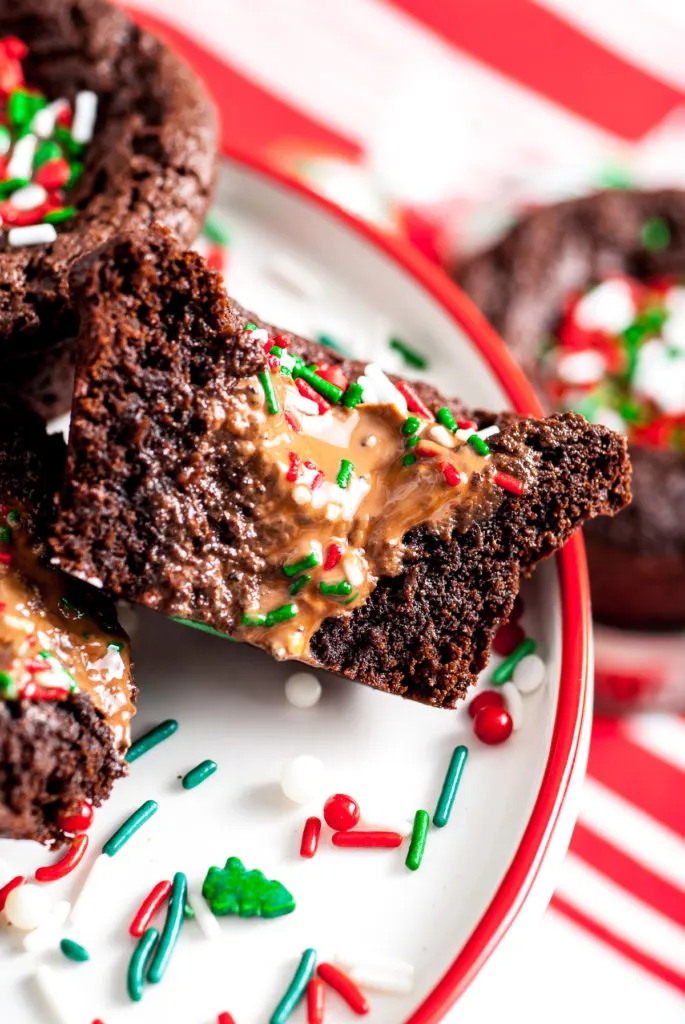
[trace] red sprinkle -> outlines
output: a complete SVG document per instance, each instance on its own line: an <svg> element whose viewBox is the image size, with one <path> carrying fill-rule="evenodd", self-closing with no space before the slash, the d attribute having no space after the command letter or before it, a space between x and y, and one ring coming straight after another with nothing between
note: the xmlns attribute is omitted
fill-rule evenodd
<svg viewBox="0 0 685 1024"><path fill-rule="evenodd" d="M26 882L27 880L25 876L18 875L5 884L0 890L0 911L4 910L7 898L13 890Z"/></svg>
<svg viewBox="0 0 685 1024"><path fill-rule="evenodd" d="M317 372L320 377L344 391L348 389L348 381L346 376L339 365L331 364L321 364L318 369Z"/></svg>
<svg viewBox="0 0 685 1024"><path fill-rule="evenodd" d="M82 833L73 840L66 854L58 861L52 865L39 867L35 873L36 880L40 882L49 882L65 877L79 864L85 853L88 845L88 834Z"/></svg>
<svg viewBox="0 0 685 1024"><path fill-rule="evenodd" d="M363 831L354 829L350 831L335 832L332 837L333 844L339 847L362 848L396 848L402 844L403 838L401 834L390 831Z"/></svg>
<svg viewBox="0 0 685 1024"><path fill-rule="evenodd" d="M511 734L513 727L512 718L507 710L490 705L482 708L476 715L473 722L474 734L484 743L491 745L497 745L507 740Z"/></svg>
<svg viewBox="0 0 685 1024"><path fill-rule="evenodd" d="M328 549L325 561L323 567L324 571L329 571L335 568L341 560L343 553L343 546L337 543L331 543Z"/></svg>
<svg viewBox="0 0 685 1024"><path fill-rule="evenodd" d="M273 338L273 344L279 346L280 348L285 349L289 346L291 340L289 336L283 334L279 334Z"/></svg>
<svg viewBox="0 0 685 1024"><path fill-rule="evenodd" d="M356 800L346 794L338 793L328 798L324 805L324 818L326 822L332 829L343 832L352 829L358 824L360 817L360 809Z"/></svg>
<svg viewBox="0 0 685 1024"><path fill-rule="evenodd" d="M448 462L444 462L439 466L448 485L456 487L463 483L463 479L462 474L458 471L454 465Z"/></svg>
<svg viewBox="0 0 685 1024"><path fill-rule="evenodd" d="M301 433L301 426L299 422L290 412L286 410L284 414L286 421L293 431L297 433Z"/></svg>
<svg viewBox="0 0 685 1024"><path fill-rule="evenodd" d="M435 458L438 454L437 449L429 448L419 444L414 449L414 453L417 457L426 458Z"/></svg>
<svg viewBox="0 0 685 1024"><path fill-rule="evenodd" d="M359 1015L366 1015L369 1011L369 1004L362 992L348 975L335 965L323 962L317 966L317 974L322 979L341 996L352 1010Z"/></svg>
<svg viewBox="0 0 685 1024"><path fill-rule="evenodd" d="M59 110L56 118L56 122L63 127L71 127L73 119L72 111L70 106L65 106Z"/></svg>
<svg viewBox="0 0 685 1024"><path fill-rule="evenodd" d="M140 938L146 930L153 916L170 893L173 884L169 881L164 880L157 883L142 902L129 927L129 932L133 937Z"/></svg>
<svg viewBox="0 0 685 1024"><path fill-rule="evenodd" d="M504 699L502 695L499 691L491 690L485 690L475 696L468 706L468 710L469 716L473 719L482 708L493 706L499 708L504 707Z"/></svg>
<svg viewBox="0 0 685 1024"><path fill-rule="evenodd" d="M12 560L10 552L0 552L0 564L5 565L10 565Z"/></svg>
<svg viewBox="0 0 685 1024"><path fill-rule="evenodd" d="M320 415L328 411L331 407L329 402L328 402L305 381L301 378L296 378L295 383L296 387L302 396L310 400L316 404Z"/></svg>
<svg viewBox="0 0 685 1024"><path fill-rule="evenodd" d="M235 1021L232 1015L225 1011L218 1015L217 1024L235 1024Z"/></svg>
<svg viewBox="0 0 685 1024"><path fill-rule="evenodd" d="M504 490L516 495L520 496L523 492L524 487L523 482L502 471L499 471L494 474L494 482Z"/></svg>
<svg viewBox="0 0 685 1024"><path fill-rule="evenodd" d="M306 820L303 830L300 849L300 855L305 858L312 858L318 850L322 825L321 819L313 815Z"/></svg>
<svg viewBox="0 0 685 1024"><path fill-rule="evenodd" d="M457 419L456 421L458 429L466 430L475 429L477 428L477 422L469 419Z"/></svg>
<svg viewBox="0 0 685 1024"><path fill-rule="evenodd" d="M299 476L301 460L298 454L290 450L289 454L290 466L286 475L286 480L290 482L296 482Z"/></svg>
<svg viewBox="0 0 685 1024"><path fill-rule="evenodd" d="M493 648L496 653L502 656L506 657L519 647L525 638L525 633L522 627L517 623L509 622L502 625L498 630L493 642Z"/></svg>
<svg viewBox="0 0 685 1024"><path fill-rule="evenodd" d="M34 176L34 181L49 191L61 188L67 184L71 175L71 170L68 163L62 158L57 158L46 162L40 167Z"/></svg>
<svg viewBox="0 0 685 1024"><path fill-rule="evenodd" d="M407 402L408 408L423 418L431 421L435 419L431 412L421 400L412 388L405 381L401 381L394 384L397 389L403 396Z"/></svg>
<svg viewBox="0 0 685 1024"><path fill-rule="evenodd" d="M326 994L324 982L321 978L313 977L308 984L307 997L307 1024L322 1024L324 1019Z"/></svg>
<svg viewBox="0 0 685 1024"><path fill-rule="evenodd" d="M21 696L26 699L34 700L53 701L63 701L68 699L70 695L69 689L65 687L45 686L38 684L30 680L21 688Z"/></svg>
<svg viewBox="0 0 685 1024"><path fill-rule="evenodd" d="M15 36L8 36L0 39L0 51L4 53L8 58L16 60L21 60L28 55L28 47L21 39Z"/></svg>
<svg viewBox="0 0 685 1024"><path fill-rule="evenodd" d="M208 250L205 259L207 266L221 273L223 273L225 269L225 261L224 252L221 246L217 245L211 245ZM271 347L271 343L269 343L269 348Z"/></svg>
<svg viewBox="0 0 685 1024"><path fill-rule="evenodd" d="M314 490L322 484L325 478L324 473L319 469L315 463L310 460L306 460L303 464L305 468L315 472L315 475L310 485L311 489Z"/></svg>
<svg viewBox="0 0 685 1024"><path fill-rule="evenodd" d="M273 371L278 371L280 367L280 362L277 356L273 355L267 355L267 361L269 368Z"/></svg>
<svg viewBox="0 0 685 1024"><path fill-rule="evenodd" d="M83 832L89 829L92 823L94 815L93 807L90 801L84 799L74 806L74 809L69 811L63 810L58 811L56 818L57 825L65 832L73 834Z"/></svg>

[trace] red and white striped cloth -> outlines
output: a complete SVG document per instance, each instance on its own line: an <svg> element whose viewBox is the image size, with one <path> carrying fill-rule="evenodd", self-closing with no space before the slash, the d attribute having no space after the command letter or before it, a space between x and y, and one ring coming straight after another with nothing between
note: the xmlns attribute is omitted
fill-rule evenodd
<svg viewBox="0 0 685 1024"><path fill-rule="evenodd" d="M299 172L332 199L392 230L403 231L433 256L448 245L465 248L482 243L502 228L517 207L582 191L616 175L647 185L685 184L685 4L680 0L622 0L621 5L590 0L345 0L344 5L307 0L135 0L137 5L181 28L218 58L202 60L201 70L209 84L227 81L223 62L229 63L232 101L223 129L226 138ZM580 817L556 894L540 930L500 968L507 973L497 991L479 992L477 1008L466 997L458 1012L462 1021L491 1020L497 1014L531 1022L642 1021L646 1010L655 1024L685 1021L685 719L668 716L596 721Z"/></svg>

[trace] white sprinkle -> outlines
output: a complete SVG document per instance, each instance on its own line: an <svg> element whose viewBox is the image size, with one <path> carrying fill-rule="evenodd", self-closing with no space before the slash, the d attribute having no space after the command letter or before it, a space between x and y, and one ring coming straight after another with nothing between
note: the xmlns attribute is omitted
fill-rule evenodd
<svg viewBox="0 0 685 1024"><path fill-rule="evenodd" d="M52 906L50 898L45 889L33 884L22 884L11 891L7 897L4 910L8 923L22 931L32 931L45 923L49 918Z"/></svg>
<svg viewBox="0 0 685 1024"><path fill-rule="evenodd" d="M76 97L71 133L74 141L80 144L88 144L92 139L97 116L98 100L97 94L89 90L79 91Z"/></svg>
<svg viewBox="0 0 685 1024"><path fill-rule="evenodd" d="M268 332L264 329L255 329L254 331L250 332L251 338L259 343L264 345L269 340L269 336Z"/></svg>
<svg viewBox="0 0 685 1024"><path fill-rule="evenodd" d="M685 356L670 354L662 342L655 339L644 344L639 350L633 384L636 393L652 400L663 411L670 414L677 414L685 411Z"/></svg>
<svg viewBox="0 0 685 1024"><path fill-rule="evenodd" d="M455 439L452 433L443 426L439 424L430 427L427 431L427 436L438 444L451 449L455 447Z"/></svg>
<svg viewBox="0 0 685 1024"><path fill-rule="evenodd" d="M364 374L366 379L370 380L380 402L389 404L394 406L404 420L408 415L408 407L405 399L377 363L370 363L365 368ZM364 393L364 401L368 404L369 400Z"/></svg>
<svg viewBox="0 0 685 1024"><path fill-rule="evenodd" d="M267 268L267 272L275 282L282 285L293 293L303 298L314 298L321 293L321 285L319 279L301 264L297 262L289 256L281 253L272 259Z"/></svg>
<svg viewBox="0 0 685 1024"><path fill-rule="evenodd" d="M606 371L606 363L605 358L600 352L590 349L561 356L557 361L556 368L558 377L567 384L590 384L599 381L604 375Z"/></svg>
<svg viewBox="0 0 685 1024"><path fill-rule="evenodd" d="M351 553L347 553L342 560L342 569L347 580L352 586L356 587L360 586L364 583L365 577L364 569L357 557Z"/></svg>
<svg viewBox="0 0 685 1024"><path fill-rule="evenodd" d="M512 676L512 680L517 689L524 694L529 694L536 690L544 683L546 674L546 667L542 658L536 654L530 654L523 658L515 667Z"/></svg>
<svg viewBox="0 0 685 1024"><path fill-rule="evenodd" d="M472 435L476 434L476 430L472 428L466 429L459 429L456 431L454 436L463 441L467 441Z"/></svg>
<svg viewBox="0 0 685 1024"><path fill-rule="evenodd" d="M338 504L334 502L327 502L325 506L324 513L327 520L333 522L337 521L342 516L342 507Z"/></svg>
<svg viewBox="0 0 685 1024"><path fill-rule="evenodd" d="M296 359L292 356L287 353L288 352L284 352L280 358L281 367L285 369L291 374L296 364Z"/></svg>
<svg viewBox="0 0 685 1024"><path fill-rule="evenodd" d="M204 937L209 941L213 941L220 938L222 933L219 923L214 915L209 908L199 889L191 888L188 893L187 900L195 914L195 920Z"/></svg>
<svg viewBox="0 0 685 1024"><path fill-rule="evenodd" d="M298 484L293 488L292 497L296 504L303 506L311 503L312 493L310 489L305 484Z"/></svg>
<svg viewBox="0 0 685 1024"><path fill-rule="evenodd" d="M335 962L344 969L351 972L377 972L383 975L395 976L404 980L413 986L414 976L414 966L407 962L390 958L360 955L357 953L353 955L345 952L335 954Z"/></svg>
<svg viewBox="0 0 685 1024"><path fill-rule="evenodd" d="M523 700L520 691L513 682L508 682L502 685L500 689L504 700L506 709L511 717L513 730L516 731L522 726L524 717L524 711Z"/></svg>
<svg viewBox="0 0 685 1024"><path fill-rule="evenodd" d="M71 907L69 901L63 900L54 904L46 919L39 927L25 935L23 939L23 947L26 952L38 953L57 945L60 939L61 929L69 915Z"/></svg>
<svg viewBox="0 0 685 1024"><path fill-rule="evenodd" d="M574 312L575 323L583 330L590 331L599 330L614 334L621 333L632 323L636 315L635 303L629 284L621 278L610 278L589 291L578 303Z"/></svg>
<svg viewBox="0 0 685 1024"><path fill-rule="evenodd" d="M100 674L103 681L107 683L113 680L119 680L123 679L126 673L126 666L120 652L113 646L109 646L105 655L100 659L92 663L92 669Z"/></svg>
<svg viewBox="0 0 685 1024"><path fill-rule="evenodd" d="M366 447L375 447L377 443L377 437L371 434L366 437L362 443Z"/></svg>
<svg viewBox="0 0 685 1024"><path fill-rule="evenodd" d="M362 988L388 994L403 995L411 992L414 985L413 972L412 975L361 965L349 969L349 974L353 981Z"/></svg>
<svg viewBox="0 0 685 1024"><path fill-rule="evenodd" d="M290 704L301 709L308 709L314 707L320 699L322 691L321 683L316 676L309 672L299 671L292 674L286 681L284 687L285 697Z"/></svg>
<svg viewBox="0 0 685 1024"><path fill-rule="evenodd" d="M500 432L500 428L495 424L478 431L477 436L484 440L488 438L496 435Z"/></svg>
<svg viewBox="0 0 685 1024"><path fill-rule="evenodd" d="M596 410L592 416L592 422L603 425L619 433L626 433L626 426L625 422L618 412L608 407L601 407Z"/></svg>
<svg viewBox="0 0 685 1024"><path fill-rule="evenodd" d="M360 375L357 382L362 386L362 404L378 404L381 400L371 379L364 375Z"/></svg>
<svg viewBox="0 0 685 1024"><path fill-rule="evenodd" d="M663 325L661 331L661 336L669 347L680 352L685 351L685 307L681 307L671 313Z"/></svg>
<svg viewBox="0 0 685 1024"><path fill-rule="evenodd" d="M319 411L316 403L295 391L288 393L286 404L286 409L293 409L305 415L313 417L319 417Z"/></svg>
<svg viewBox="0 0 685 1024"><path fill-rule="evenodd" d="M36 970L33 976L37 987L56 1024L74 1024L74 1008L73 997L70 993L68 998L63 986L57 979L57 973L47 965L41 965Z"/></svg>
<svg viewBox="0 0 685 1024"><path fill-rule="evenodd" d="M89 916L97 915L99 911L99 904L96 899L91 901L86 897L101 884L103 888L107 887L106 875L111 869L112 859L106 854L100 854L94 860L73 903L71 911L71 921L73 925L79 925L88 920Z"/></svg>
<svg viewBox="0 0 685 1024"><path fill-rule="evenodd" d="M57 233L53 224L38 224L28 226L11 228L8 234L8 241L11 246L20 246L54 242L57 237Z"/></svg>
<svg viewBox="0 0 685 1024"><path fill-rule="evenodd" d="M16 141L7 169L7 177L11 179L13 178L30 179L32 175L33 163L37 142L36 136L30 133Z"/></svg>
<svg viewBox="0 0 685 1024"><path fill-rule="evenodd" d="M316 798L322 793L325 783L326 771L323 764L318 758L308 755L301 755L287 761L283 764L280 783L282 791L287 798L296 803L306 803Z"/></svg>
<svg viewBox="0 0 685 1024"><path fill-rule="evenodd" d="M46 139L52 136L55 128L57 116L61 111L70 108L67 99L61 98L50 103L35 114L31 123L31 129L34 134L42 139Z"/></svg>
<svg viewBox="0 0 685 1024"><path fill-rule="evenodd" d="M47 192L41 185L33 183L16 190L12 195L11 200L12 206L19 210L26 211L34 209L42 204L47 199Z"/></svg>

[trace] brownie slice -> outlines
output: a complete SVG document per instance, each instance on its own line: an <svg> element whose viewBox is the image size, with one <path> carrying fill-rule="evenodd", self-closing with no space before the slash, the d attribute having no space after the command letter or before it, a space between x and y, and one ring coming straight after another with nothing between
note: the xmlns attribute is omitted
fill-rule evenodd
<svg viewBox="0 0 685 1024"><path fill-rule="evenodd" d="M83 323L65 481L53 541L57 564L69 572L98 580L113 593L269 648L267 631L241 628L251 585L263 568L260 530L276 484L261 473L257 457L246 457L230 431L242 429L224 412L265 367L265 332L290 354L342 371L353 382L366 369L313 343L265 325L225 296L220 278L193 252L182 252L166 232L122 236L79 264L71 283ZM464 695L487 660L494 632L510 611L521 580L542 559L558 549L587 517L618 511L629 499L629 466L622 438L571 413L540 420L468 410L457 400L447 402L433 387L416 384L415 393L433 412L448 406L457 420L475 419L481 429L496 424L500 431L488 439L493 467L527 482L521 496L493 487L490 469L481 464L465 489L466 500L438 523L415 526L402 539L399 563L381 576L363 604L323 618L302 658L380 689L438 706L451 707ZM288 514L267 516L267 525L279 535L301 520L293 503Z"/></svg>
<svg viewBox="0 0 685 1024"><path fill-rule="evenodd" d="M109 794L113 781L123 774L136 689L131 677L127 638L118 625L112 603L92 587L50 568L46 538L54 513L53 495L64 467L64 446L60 437L47 436L38 417L19 405L0 399L0 648L0 836L49 842L63 838L57 819L59 811L68 813L84 799L98 806Z"/></svg>

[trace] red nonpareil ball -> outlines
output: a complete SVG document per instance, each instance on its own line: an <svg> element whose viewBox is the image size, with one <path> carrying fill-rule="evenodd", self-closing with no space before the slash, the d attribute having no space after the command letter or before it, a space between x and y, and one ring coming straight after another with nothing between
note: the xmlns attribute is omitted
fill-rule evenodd
<svg viewBox="0 0 685 1024"><path fill-rule="evenodd" d="M501 693L495 690L485 690L475 696L468 706L468 712L472 720L484 708L493 706L497 708L504 708L504 700Z"/></svg>
<svg viewBox="0 0 685 1024"><path fill-rule="evenodd" d="M351 797L345 794L335 794L327 799L324 806L324 819L329 826L336 831L347 831L356 826L360 818L360 809L358 803Z"/></svg>
<svg viewBox="0 0 685 1024"><path fill-rule="evenodd" d="M491 745L497 745L507 740L511 734L513 726L512 718L506 709L491 705L481 709L474 718L473 726L475 735L484 743Z"/></svg>
<svg viewBox="0 0 685 1024"><path fill-rule="evenodd" d="M493 643L493 648L496 653L504 657L506 657L519 647L525 638L525 632L519 623L509 622L501 625L495 636Z"/></svg>
<svg viewBox="0 0 685 1024"><path fill-rule="evenodd" d="M74 834L86 831L92 824L94 813L92 804L88 800L83 800L79 804L73 805L68 809L61 810L57 813L56 820L58 825L64 832Z"/></svg>

